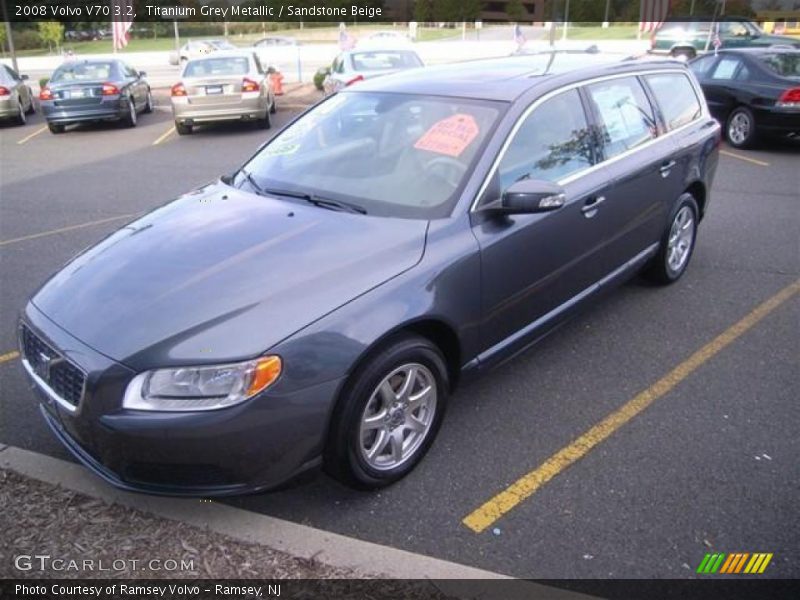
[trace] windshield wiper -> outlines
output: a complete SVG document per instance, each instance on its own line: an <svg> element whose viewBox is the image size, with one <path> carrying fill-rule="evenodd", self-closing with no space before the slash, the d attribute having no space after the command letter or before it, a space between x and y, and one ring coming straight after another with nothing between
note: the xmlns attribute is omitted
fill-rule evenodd
<svg viewBox="0 0 800 600"><path fill-rule="evenodd" d="M364 208L354 204L335 200L303 192L285 189L271 188L263 187L257 183L255 179L251 173L244 169L240 169L240 173L242 173L252 188L260 195L274 195L291 197L301 199L317 206L337 210L361 214L368 214Z"/></svg>
<svg viewBox="0 0 800 600"><path fill-rule="evenodd" d="M283 189L269 188L260 188L261 192L269 194L280 195L301 199L317 206L337 210L361 214L367 214L367 211L362 207L351 203L335 200L304 192Z"/></svg>

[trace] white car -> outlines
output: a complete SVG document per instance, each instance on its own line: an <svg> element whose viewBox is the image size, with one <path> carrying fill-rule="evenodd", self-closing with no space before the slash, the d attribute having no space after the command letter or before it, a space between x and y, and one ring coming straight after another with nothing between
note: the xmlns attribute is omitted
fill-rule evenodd
<svg viewBox="0 0 800 600"><path fill-rule="evenodd" d="M172 52L170 55L170 64L175 65L185 65L188 61L196 58L200 58L214 52L222 50L237 50L236 46L225 40L192 40L183 45L178 52Z"/></svg>
<svg viewBox="0 0 800 600"><path fill-rule="evenodd" d="M326 95L330 95L346 87L362 81L408 69L423 67L424 63L413 49L401 48L390 48L374 49L366 47L357 47L356 49L344 51L333 61L330 70L323 83L323 88Z"/></svg>

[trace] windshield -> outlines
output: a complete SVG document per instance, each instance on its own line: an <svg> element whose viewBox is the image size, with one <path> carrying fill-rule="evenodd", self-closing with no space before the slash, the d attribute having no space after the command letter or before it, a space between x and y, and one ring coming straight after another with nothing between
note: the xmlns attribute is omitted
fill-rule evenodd
<svg viewBox="0 0 800 600"><path fill-rule="evenodd" d="M771 71L783 77L800 78L800 51L793 53L784 53L764 54L757 56Z"/></svg>
<svg viewBox="0 0 800 600"><path fill-rule="evenodd" d="M213 76L241 75L249 73L249 60L245 57L217 57L190 61L184 72L184 77L200 77Z"/></svg>
<svg viewBox="0 0 800 600"><path fill-rule="evenodd" d="M317 106L273 139L237 173L233 185L254 188L253 183L265 190L282 190L305 193L360 206L370 215L426 219L448 216L485 142L493 128L504 104L464 99L381 93L361 92L339 94ZM248 182L247 173L254 182Z"/></svg>
<svg viewBox="0 0 800 600"><path fill-rule="evenodd" d="M56 70L51 79L52 82L85 81L107 80L112 79L113 65L111 62L104 63L75 63L63 65Z"/></svg>
<svg viewBox="0 0 800 600"><path fill-rule="evenodd" d="M357 71L373 71L395 69L403 69L419 67L423 66L423 63L415 53L410 51L374 51L372 52L358 52L351 55L353 69Z"/></svg>

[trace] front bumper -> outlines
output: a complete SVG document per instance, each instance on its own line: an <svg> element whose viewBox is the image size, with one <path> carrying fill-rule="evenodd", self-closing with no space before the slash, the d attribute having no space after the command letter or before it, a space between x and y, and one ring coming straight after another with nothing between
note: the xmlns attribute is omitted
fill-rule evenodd
<svg viewBox="0 0 800 600"><path fill-rule="evenodd" d="M87 374L84 396L74 409L55 402L41 382L31 377L41 397L40 409L45 420L56 436L78 460L109 483L125 490L157 494L203 497L241 494L277 487L304 471L319 465L331 407L338 391L340 380L331 381L300 391L281 393L279 380L268 392L236 406L220 410L191 413L133 411L121 408L122 394L133 372L83 344L48 320L35 306L29 303L22 320L28 328Z"/></svg>

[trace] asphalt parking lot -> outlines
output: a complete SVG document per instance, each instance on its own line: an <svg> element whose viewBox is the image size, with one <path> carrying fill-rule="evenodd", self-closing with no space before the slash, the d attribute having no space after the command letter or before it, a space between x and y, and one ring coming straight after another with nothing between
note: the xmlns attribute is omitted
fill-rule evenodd
<svg viewBox="0 0 800 600"><path fill-rule="evenodd" d="M800 148L796 143L748 152L723 150L707 217L701 225L693 261L684 279L667 289L653 287L636 278L578 316L532 350L457 391L436 444L417 470L397 485L378 493L354 493L322 475L279 492L226 500L230 504L364 539L525 578L620 577L692 577L706 552L774 552L766 577L800 577L800 520L796 517L800 491L799 321L800 317ZM133 218L234 168L272 133L244 125L212 127L183 138L173 134L170 113L159 109L130 131L113 125L86 126L55 137L36 114L25 127L0 127L0 442L68 459L43 422L14 353L16 314L40 283L72 256ZM275 124L284 124L302 105L290 95L280 98Z"/></svg>

